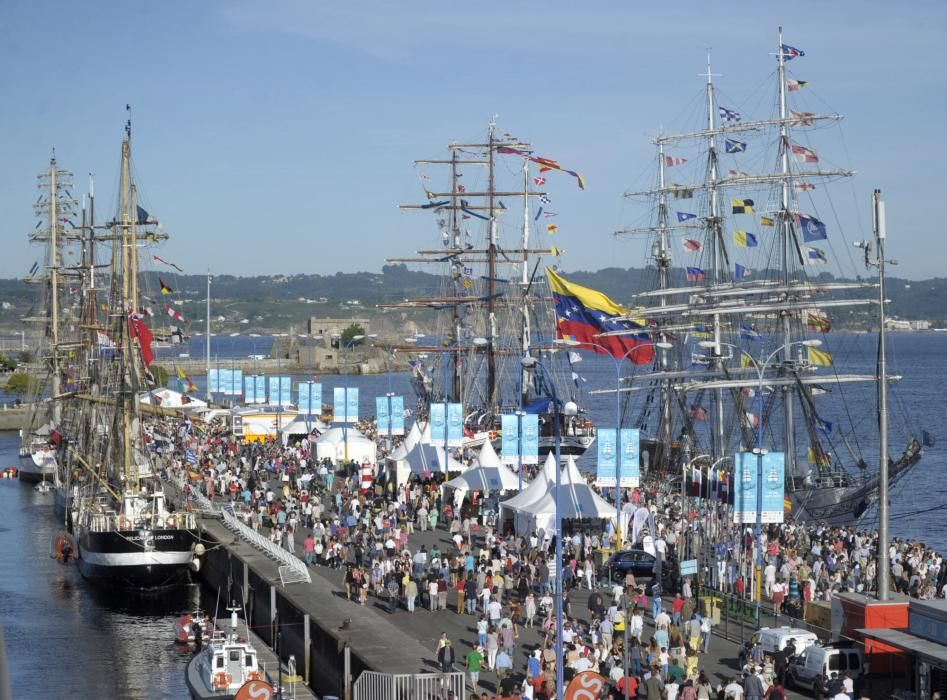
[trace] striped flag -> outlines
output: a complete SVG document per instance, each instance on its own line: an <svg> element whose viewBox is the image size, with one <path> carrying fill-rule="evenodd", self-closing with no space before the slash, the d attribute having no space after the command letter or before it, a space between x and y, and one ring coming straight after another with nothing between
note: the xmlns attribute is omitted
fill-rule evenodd
<svg viewBox="0 0 947 700"><path fill-rule="evenodd" d="M677 157L669 156L665 156L665 162L668 167L672 167L686 163L687 161L686 159Z"/></svg>
<svg viewBox="0 0 947 700"><path fill-rule="evenodd" d="M683 239L683 248L688 251L693 252L697 252L701 250L703 246L701 242L696 240L690 239Z"/></svg>

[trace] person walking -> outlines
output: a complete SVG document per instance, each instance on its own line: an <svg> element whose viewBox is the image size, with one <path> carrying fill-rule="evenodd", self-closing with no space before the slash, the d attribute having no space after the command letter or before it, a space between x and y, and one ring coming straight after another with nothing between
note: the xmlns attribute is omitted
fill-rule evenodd
<svg viewBox="0 0 947 700"><path fill-rule="evenodd" d="M439 642L439 647L437 651L437 660L443 674L452 672L455 659L454 650L451 640L447 636L445 632Z"/></svg>
<svg viewBox="0 0 947 700"><path fill-rule="evenodd" d="M478 693L479 683L479 676L483 663L483 652L482 647L476 645L466 656L466 667L470 677L471 686L474 693Z"/></svg>

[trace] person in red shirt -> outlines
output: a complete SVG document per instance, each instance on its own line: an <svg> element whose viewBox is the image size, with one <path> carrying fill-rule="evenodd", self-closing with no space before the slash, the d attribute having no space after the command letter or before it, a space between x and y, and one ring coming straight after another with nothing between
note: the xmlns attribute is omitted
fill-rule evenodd
<svg viewBox="0 0 947 700"><path fill-rule="evenodd" d="M626 675L619 679L615 687L619 694L618 697L623 698L625 697L625 689L626 683L628 688L627 697L636 699L638 686L638 681L636 677L632 675Z"/></svg>
<svg viewBox="0 0 947 700"><path fill-rule="evenodd" d="M684 605L684 601L679 592L677 593L672 603L672 623L677 626L680 626L681 618L681 613Z"/></svg>

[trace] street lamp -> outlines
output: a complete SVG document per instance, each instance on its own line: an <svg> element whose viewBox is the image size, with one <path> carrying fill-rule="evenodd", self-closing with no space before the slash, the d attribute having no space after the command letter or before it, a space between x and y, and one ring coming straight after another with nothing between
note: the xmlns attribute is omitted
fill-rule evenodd
<svg viewBox="0 0 947 700"><path fill-rule="evenodd" d="M752 451L757 457L757 493L755 534L756 556L754 582L755 586L756 622L758 629L760 625L761 607L761 580L763 565L761 541L762 519L762 508L763 456L769 452L763 448L763 379L766 368L777 354L795 345L801 345L809 347L818 347L822 345L822 341L818 339L809 339L785 343L776 348L763 362L759 362L748 352L736 345L729 343L713 341L699 341L698 346L705 348L716 348L720 346L726 346L737 351L751 360L751 367L756 371L758 379L757 400L757 446Z"/></svg>
<svg viewBox="0 0 947 700"><path fill-rule="evenodd" d="M562 578L563 571L562 548L562 518L560 493L561 489L561 443L560 420L560 402L555 387L554 378L542 361L527 354L520 360L524 369L539 367L547 377L554 404L554 427L556 474L555 497L555 535L556 539L555 552L556 575L555 582L556 650L556 698L562 698L564 686L564 653L562 627L563 623Z"/></svg>
<svg viewBox="0 0 947 700"><path fill-rule="evenodd" d="M331 337L338 340L343 359L343 373L344 389L343 402L344 406L343 413L343 424L344 462L347 466L348 460L348 446L347 437L348 415L348 374L347 351L358 342L368 337L375 337L375 335L368 336L361 334L351 336L348 341L343 341L340 334L335 334Z"/></svg>
<svg viewBox="0 0 947 700"><path fill-rule="evenodd" d="M391 363L393 355L397 352L397 347L393 345L377 344L373 344L374 347L379 347L384 349L386 353L385 359L386 363L387 385L387 390L386 395L388 411L388 436L387 447L388 457L386 457L386 485L390 478L390 473L388 467L388 463L390 456L393 451L393 426L392 403L394 394L392 390L392 384ZM385 490L386 498L388 493L387 488Z"/></svg>
<svg viewBox="0 0 947 700"><path fill-rule="evenodd" d="M610 349L598 343L587 341L578 341L570 339L557 339L554 343L574 347L586 347L600 349L613 362L616 372L616 473L615 496L616 518L618 526L618 535L616 543L616 549L621 549L623 545L620 523L621 504L621 451L620 447L621 435L621 395L620 391L622 362L635 352L646 347L658 348L664 350L673 349L673 344L664 341L641 343L636 344L619 357L615 357Z"/></svg>

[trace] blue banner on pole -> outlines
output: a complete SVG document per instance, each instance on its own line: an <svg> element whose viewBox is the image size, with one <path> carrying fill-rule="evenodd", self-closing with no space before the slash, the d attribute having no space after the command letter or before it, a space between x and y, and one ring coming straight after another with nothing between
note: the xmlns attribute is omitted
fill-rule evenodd
<svg viewBox="0 0 947 700"><path fill-rule="evenodd" d="M460 447L463 443L463 411L461 403L449 403L447 406L447 423L448 445L454 447Z"/></svg>
<svg viewBox="0 0 947 700"><path fill-rule="evenodd" d="M300 412L307 415L317 415L321 414L322 395L322 384L314 382L302 382L298 384L298 396L297 405Z"/></svg>
<svg viewBox="0 0 947 700"><path fill-rule="evenodd" d="M616 483L617 453L617 439L616 430L599 428L596 433L597 451L597 466L595 484L602 487L614 487Z"/></svg>
<svg viewBox="0 0 947 700"><path fill-rule="evenodd" d="M620 447L621 451L620 472L620 486L624 488L638 487L640 481L640 430L636 428L622 428L620 432Z"/></svg>
<svg viewBox="0 0 947 700"><path fill-rule="evenodd" d="M238 396L242 394L243 382L243 374L242 370L232 370L228 387L229 389L228 393L231 395Z"/></svg>
<svg viewBox="0 0 947 700"><path fill-rule="evenodd" d="M404 435L405 431L404 412L404 397L399 395L391 397L391 435Z"/></svg>
<svg viewBox="0 0 947 700"><path fill-rule="evenodd" d="M269 402L274 405L286 406L292 404L291 387L291 377L284 376L269 377Z"/></svg>
<svg viewBox="0 0 947 700"><path fill-rule="evenodd" d="M521 417L522 431L522 455L524 464L539 464L539 418L538 414L527 414Z"/></svg>
<svg viewBox="0 0 947 700"><path fill-rule="evenodd" d="M785 456L783 452L770 452L763 456L763 482L762 486L763 492L762 502L763 510L762 523L783 523L785 511L784 505L785 497Z"/></svg>
<svg viewBox="0 0 947 700"><path fill-rule="evenodd" d="M267 399L266 394L265 377L261 375L248 375L244 377L244 402L248 404L266 403Z"/></svg>
<svg viewBox="0 0 947 700"><path fill-rule="evenodd" d="M208 391L211 393L220 393L220 371L217 369L209 369L207 379L208 387Z"/></svg>
<svg viewBox="0 0 947 700"><path fill-rule="evenodd" d="M518 416L511 414L503 414L501 417L501 459L503 463L516 465L518 461L519 448L518 429Z"/></svg>
<svg viewBox="0 0 947 700"><path fill-rule="evenodd" d="M430 406L430 420L431 444L437 447L444 447L448 437L447 432L446 403L432 403Z"/></svg>
<svg viewBox="0 0 947 700"><path fill-rule="evenodd" d="M381 438L389 435L402 435L404 432L404 420L403 397L399 396L386 396L376 396L376 418L378 437Z"/></svg>
<svg viewBox="0 0 947 700"><path fill-rule="evenodd" d="M358 421L358 388L349 387L346 394L346 390L343 386L334 388L333 403L334 422L344 422L353 423Z"/></svg>
<svg viewBox="0 0 947 700"><path fill-rule="evenodd" d="M782 523L784 518L785 478L785 455L781 452L772 452L760 455L749 452L740 452L735 455L734 486L734 523L756 523L757 502L760 497L762 504L761 523ZM762 481L758 478L762 473Z"/></svg>

